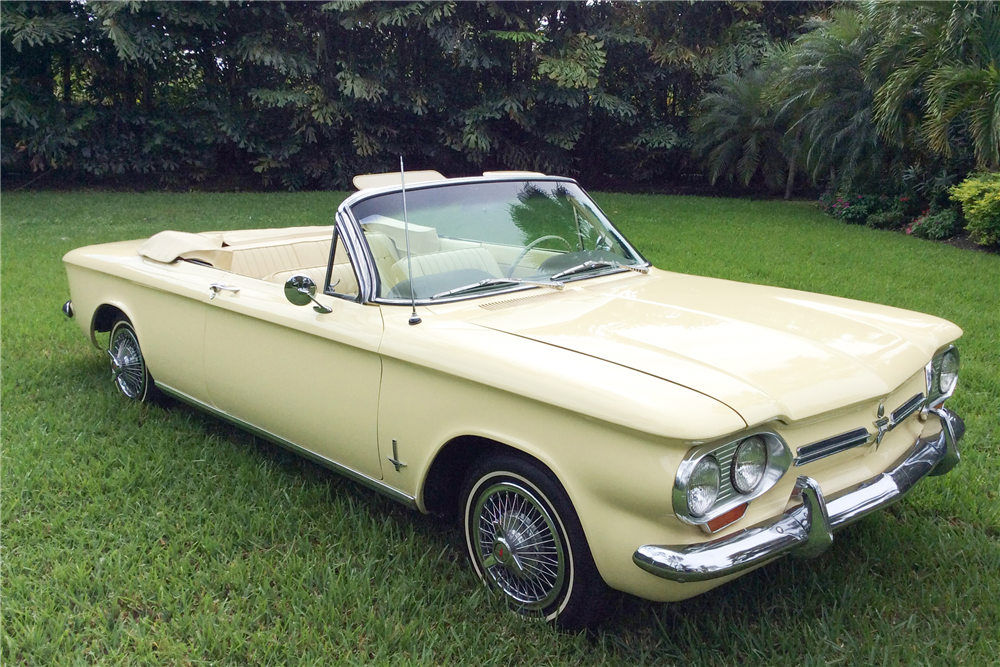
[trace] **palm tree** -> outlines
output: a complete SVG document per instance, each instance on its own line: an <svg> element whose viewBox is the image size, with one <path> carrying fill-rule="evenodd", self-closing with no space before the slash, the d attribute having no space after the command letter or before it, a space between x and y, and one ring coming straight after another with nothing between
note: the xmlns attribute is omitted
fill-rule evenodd
<svg viewBox="0 0 1000 667"><path fill-rule="evenodd" d="M989 1L920 4L874 3L863 8L867 20L883 38L869 55L865 64L869 81L879 84L874 102L877 125L882 136L899 146L923 140L932 151L947 157L952 156L958 137L964 136L971 144L979 167L994 169L1000 168L1000 3Z"/></svg>
<svg viewBox="0 0 1000 667"><path fill-rule="evenodd" d="M789 134L800 134L804 145L806 165L815 180L829 175L837 184L847 186L864 178L878 178L884 174L884 166L889 156L888 148L878 133L873 113L874 88L864 75L863 61L878 37L863 21L859 12L852 8L834 9L828 18L813 19L805 26L811 30L801 36L786 50L777 54L772 63L776 84L769 93L777 106L780 117L790 117Z"/></svg>
<svg viewBox="0 0 1000 667"><path fill-rule="evenodd" d="M735 179L747 187L758 175L771 190L780 189L786 173L786 159L782 151L782 133L775 125L775 112L765 95L770 75L765 70L755 69L743 75L726 74L718 78L699 104L699 115L691 127L696 136L695 151L705 159L713 185L721 176L731 183Z"/></svg>

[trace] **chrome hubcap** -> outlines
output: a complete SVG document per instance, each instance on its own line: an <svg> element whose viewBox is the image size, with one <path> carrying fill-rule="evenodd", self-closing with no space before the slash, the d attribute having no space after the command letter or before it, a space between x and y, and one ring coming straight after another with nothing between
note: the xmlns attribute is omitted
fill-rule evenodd
<svg viewBox="0 0 1000 667"><path fill-rule="evenodd" d="M566 574L565 551L554 522L548 510L525 488L513 482L502 482L489 487L479 496L474 516L478 517L477 543L480 560L488 580L496 585L508 596L528 609L541 610L553 603L560 593Z"/></svg>
<svg viewBox="0 0 1000 667"><path fill-rule="evenodd" d="M108 353L111 360L111 366L112 378L123 394L130 398L139 398L144 390L145 378L145 366L138 343L133 333L128 329L122 328L117 331L114 337L110 342Z"/></svg>

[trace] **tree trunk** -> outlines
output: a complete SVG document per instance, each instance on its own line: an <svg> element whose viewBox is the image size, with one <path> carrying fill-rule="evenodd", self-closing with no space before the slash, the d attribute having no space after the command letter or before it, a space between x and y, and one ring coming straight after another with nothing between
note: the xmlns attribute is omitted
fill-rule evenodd
<svg viewBox="0 0 1000 667"><path fill-rule="evenodd" d="M64 108L68 109L71 103L72 90L71 75L71 70L72 62L70 52L63 53L62 64L62 99Z"/></svg>
<svg viewBox="0 0 1000 667"><path fill-rule="evenodd" d="M788 162L788 173L784 195L784 199L788 200L792 197L796 172L796 168L797 148L793 153Z"/></svg>

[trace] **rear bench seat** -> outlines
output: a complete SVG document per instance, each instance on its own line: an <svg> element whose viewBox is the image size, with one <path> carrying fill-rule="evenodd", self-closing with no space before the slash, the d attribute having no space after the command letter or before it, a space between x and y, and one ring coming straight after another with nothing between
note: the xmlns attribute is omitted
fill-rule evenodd
<svg viewBox="0 0 1000 667"><path fill-rule="evenodd" d="M255 245L250 247L238 246L232 248L233 262L230 270L241 275L282 284L294 275L307 275L321 288L326 278L326 265L330 258L330 238L297 241L292 243ZM357 294L359 283L342 244L338 242L330 282L335 285L334 291L340 294ZM386 271L400 258L395 246L386 234L366 233L366 238L381 272Z"/></svg>

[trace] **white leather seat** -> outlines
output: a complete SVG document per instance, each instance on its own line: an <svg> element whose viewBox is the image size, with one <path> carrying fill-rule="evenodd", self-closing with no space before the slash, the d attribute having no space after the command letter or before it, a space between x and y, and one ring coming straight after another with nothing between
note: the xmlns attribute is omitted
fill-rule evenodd
<svg viewBox="0 0 1000 667"><path fill-rule="evenodd" d="M330 282L334 284L334 291L339 294L357 294L359 289L354 271L350 263L335 264ZM327 265L297 269L276 273L270 278L271 282L282 284L294 275L305 275L311 278L317 286L318 292L323 290L326 275Z"/></svg>
<svg viewBox="0 0 1000 667"><path fill-rule="evenodd" d="M477 269L485 272L494 277L503 277L499 266L493 257L485 248L475 247L422 255L415 255L411 257L413 277L417 277L464 269ZM392 268L390 274L393 285L408 278L407 266L407 260L404 256Z"/></svg>
<svg viewBox="0 0 1000 667"><path fill-rule="evenodd" d="M231 271L241 275L271 281L274 274L294 269L321 266L326 266L329 258L330 239L288 243L270 243L247 247L236 247L231 251L232 255Z"/></svg>

